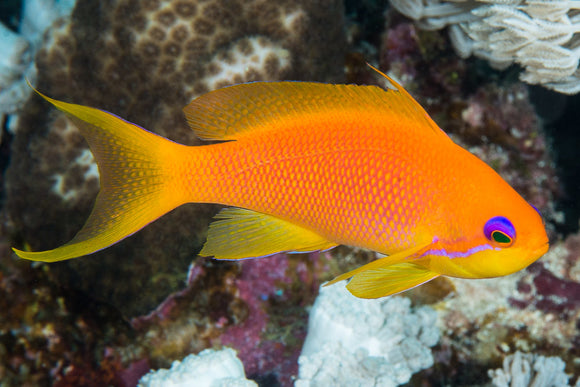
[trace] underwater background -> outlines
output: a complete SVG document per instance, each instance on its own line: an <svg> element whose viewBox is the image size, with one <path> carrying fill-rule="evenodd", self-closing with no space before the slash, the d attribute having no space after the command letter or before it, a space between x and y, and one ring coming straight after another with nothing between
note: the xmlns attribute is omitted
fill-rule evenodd
<svg viewBox="0 0 580 387"><path fill-rule="evenodd" d="M3 127L0 145L0 386L134 386L149 370L173 369L144 377L140 386L206 385L315 386L555 386L580 385L580 110L578 56L580 17L573 1L503 1L245 0L47 0L1 1L0 8L0 118ZM86 220L99 187L96 165L81 135L63 115L32 95L25 78L47 95L65 101L102 108L178 142L193 145L200 143L185 122L181 109L194 97L226 85L259 80L291 80L367 84L377 81L367 62L397 78L452 138L496 169L517 191L542 212L551 241L550 251L527 269L506 277L482 280L440 279L397 296L373 301L355 300L338 285L319 290L320 284L376 258L375 253L341 246L325 253L277 255L266 259L227 263L196 257L219 206L190 204L179 208L122 242L92 256L51 264L19 260L9 248L50 249L70 240ZM537 36L542 45L534 50L488 44L499 32L508 35L508 44L521 35ZM571 28L542 40L542 32L562 23Z"/></svg>

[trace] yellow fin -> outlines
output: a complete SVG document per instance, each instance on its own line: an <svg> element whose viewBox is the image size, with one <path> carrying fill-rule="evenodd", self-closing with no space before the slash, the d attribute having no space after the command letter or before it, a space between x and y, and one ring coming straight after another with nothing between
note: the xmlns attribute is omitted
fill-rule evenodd
<svg viewBox="0 0 580 387"><path fill-rule="evenodd" d="M449 139L448 135L436 124L424 109L411 95L405 88L393 79L375 67L367 63L370 68L384 78L396 89L399 94L400 103L410 110L410 115L417 118L417 123L422 122L426 123L428 127L430 127L434 133L445 138Z"/></svg>
<svg viewBox="0 0 580 387"><path fill-rule="evenodd" d="M302 122L316 114L332 112L338 120L343 115L378 113L392 121L408 120L414 123L411 127L420 127L419 123L424 122L437 133L445 135L429 117L422 107L397 83L382 73L398 90L390 89L386 90L377 86L343 85L306 82L257 82L237 85L216 90L201 96L194 100L183 109L188 123L199 138L209 140L235 140L256 132L276 130L281 124Z"/></svg>
<svg viewBox="0 0 580 387"><path fill-rule="evenodd" d="M345 280L354 276L362 272L369 270L374 270L403 261L413 255L430 245L430 241L429 243L419 244L412 248L378 259L367 264L345 273L338 276L332 280L324 284L323 286L328 286L340 281Z"/></svg>
<svg viewBox="0 0 580 387"><path fill-rule="evenodd" d="M433 279L440 275L414 263L399 263L376 269L366 270L355 275L346 286L349 291L355 296L360 298L373 299L393 295L420 285Z"/></svg>
<svg viewBox="0 0 580 387"><path fill-rule="evenodd" d="M241 208L225 208L216 217L217 221L213 222L210 226L206 243L200 253L201 256L212 256L217 259L238 259L268 256L280 252L308 252L328 249L334 247L336 243L331 242L314 232L284 220L265 214Z"/></svg>
<svg viewBox="0 0 580 387"><path fill-rule="evenodd" d="M177 144L145 130L110 113L98 109L67 103L50 98L36 91L40 96L68 115L84 136L98 164L101 187L94 207L84 226L70 242L53 250L37 252L31 252L13 249L19 257L30 260L50 262L65 260L89 254L109 246L134 233L159 217L186 201L183 193L167 184L172 182L173 157L178 157L185 146Z"/></svg>

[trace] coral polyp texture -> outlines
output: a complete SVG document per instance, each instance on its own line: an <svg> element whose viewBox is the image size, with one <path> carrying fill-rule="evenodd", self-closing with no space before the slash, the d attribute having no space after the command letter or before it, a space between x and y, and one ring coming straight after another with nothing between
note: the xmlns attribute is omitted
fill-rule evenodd
<svg viewBox="0 0 580 387"><path fill-rule="evenodd" d="M439 330L435 327L436 313L431 307L410 308L410 299L402 297L391 297L375 300L367 300L355 298L344 288L346 283L342 282L328 287L323 287L310 312L308 333L299 361L299 377L296 383L296 387L343 385L356 386L397 386L408 382L413 374L434 365L430 347L436 345L439 339Z"/></svg>
<svg viewBox="0 0 580 387"><path fill-rule="evenodd" d="M541 387L562 387L569 386L569 376L565 372L565 368L566 364L558 357L547 357L517 351L516 353L505 357L503 363L503 367L498 369L487 372L492 379L493 386L498 387L520 386L524 387L528 386Z"/></svg>
<svg viewBox="0 0 580 387"><path fill-rule="evenodd" d="M50 30L35 57L39 75L36 85L44 94L70 102L101 108L167 137L186 144L197 144L198 140L186 124L181 109L195 97L218 87L249 81L291 79L296 80L339 81L343 78L340 64L343 56L342 4L339 0L274 2L262 0L240 1L211 0L207 1L171 1L88 0L77 3L69 23L61 23ZM7 172L7 201L15 235L33 249L51 248L73 236L87 216L98 189L96 167L82 138L73 126L37 98L33 98L20 115L12 147L13 159ZM181 284L190 261L199 250L215 207L192 206L178 209L129 239L118 248L99 253L83 262L69 262L55 268L64 285L82 288L123 308L130 315L145 313ZM140 293L144 287L151 292L128 305L125 301ZM94 274L112 266L116 275ZM121 279L135 276L138 266L140 281L125 281ZM136 256L136 261L126 260L127 255ZM38 202L38 197L47 197L46 201Z"/></svg>
<svg viewBox="0 0 580 387"><path fill-rule="evenodd" d="M210 349L205 350L196 355L189 355L181 361L175 361L172 365L170 369L162 369L151 372L140 379L138 387L184 387L188 386L209 387L227 387L231 386L240 387L257 387L258 385L254 382L246 379L242 363L236 356L235 351L229 348L224 348L218 351Z"/></svg>
<svg viewBox="0 0 580 387"><path fill-rule="evenodd" d="M533 84L540 84L556 91L567 94L575 94L580 92L580 71L579 67L580 51L580 4L575 1L557 0L553 1L503 0L468 0L450 1L428 0L391 0L391 4L402 13L418 22L419 27L427 29L437 29L449 26L449 34L457 52L463 59L473 55L488 60L493 67L503 69L514 63L521 65L525 70L520 76L521 80Z"/></svg>

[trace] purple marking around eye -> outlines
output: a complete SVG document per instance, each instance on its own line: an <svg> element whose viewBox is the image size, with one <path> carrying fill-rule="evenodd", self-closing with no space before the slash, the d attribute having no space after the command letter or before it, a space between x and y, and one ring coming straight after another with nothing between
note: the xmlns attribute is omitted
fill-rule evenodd
<svg viewBox="0 0 580 387"><path fill-rule="evenodd" d="M492 233L495 231L499 231L503 233L512 239L515 239L516 234L515 229L512 223L506 218L502 216L496 216L487 221L484 227L484 234L488 240L492 240Z"/></svg>

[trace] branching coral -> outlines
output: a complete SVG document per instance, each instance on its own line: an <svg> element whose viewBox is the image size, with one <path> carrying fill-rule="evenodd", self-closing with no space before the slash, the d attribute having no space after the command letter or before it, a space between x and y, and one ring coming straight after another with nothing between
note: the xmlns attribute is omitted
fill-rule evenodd
<svg viewBox="0 0 580 387"><path fill-rule="evenodd" d="M145 375L140 381L138 387L183 387L187 386L212 387L224 387L228 386L245 387L256 387L257 384L246 379L242 363L236 356L235 351L229 348L225 348L219 351L208 349L203 351L197 355L188 355L182 362L175 361L172 365L171 369L162 369Z"/></svg>
<svg viewBox="0 0 580 387"><path fill-rule="evenodd" d="M492 384L497 387L562 387L569 386L568 381L569 378L564 371L566 365L559 357L547 357L531 354L524 354L518 351L514 355L505 356L502 369L490 370L488 373L492 380Z"/></svg>
<svg viewBox="0 0 580 387"><path fill-rule="evenodd" d="M391 4L402 13L411 18L419 21L420 26L427 29L436 29L448 26L451 39L459 55L465 58L473 54L489 61L493 67L502 69L515 62L525 68L520 77L523 81L533 84L540 84L562 93L573 94L580 92L580 71L579 67L580 51L580 3L574 1L522 0L464 0L449 2L441 2L433 0L391 0Z"/></svg>
<svg viewBox="0 0 580 387"><path fill-rule="evenodd" d="M296 387L336 385L371 385L394 386L409 382L412 374L433 365L433 358L429 349L439 341L439 330L434 326L436 317L435 311L429 307L411 309L409 299L401 297L394 297L375 300L364 300L353 297L346 289L343 282L329 287L322 288L310 314L308 334L299 360L300 372Z"/></svg>

